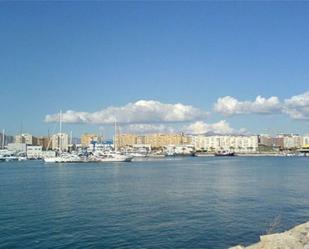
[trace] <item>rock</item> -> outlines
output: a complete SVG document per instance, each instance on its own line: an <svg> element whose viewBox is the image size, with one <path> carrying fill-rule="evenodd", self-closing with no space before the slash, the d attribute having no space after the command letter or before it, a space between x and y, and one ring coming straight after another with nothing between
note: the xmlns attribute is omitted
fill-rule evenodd
<svg viewBox="0 0 309 249"><path fill-rule="evenodd" d="M247 247L240 246L240 245L229 248L232 249L309 249L309 222L302 224L282 233L278 233L274 234L260 236L260 242L254 244Z"/></svg>

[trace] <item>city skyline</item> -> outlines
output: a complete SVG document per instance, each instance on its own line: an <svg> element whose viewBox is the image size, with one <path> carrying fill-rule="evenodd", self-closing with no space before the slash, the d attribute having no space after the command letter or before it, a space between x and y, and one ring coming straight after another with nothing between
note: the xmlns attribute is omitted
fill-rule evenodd
<svg viewBox="0 0 309 249"><path fill-rule="evenodd" d="M198 2L193 4L184 2L152 3L137 2L131 3L108 3L94 2L64 3L56 2L10 3L1 3L0 27L3 32L0 50L2 57L0 64L1 100L5 107L1 115L1 128L13 135L22 131L37 135L57 132L57 125L53 123L60 109L64 112L64 130L78 136L85 132L103 132L109 138L113 133L112 121L118 120L125 132L196 132L247 133L260 134L295 133L304 134L309 133L309 96L308 89L309 73L306 67L309 63L308 35L305 31L309 18L308 3L303 2L293 3L244 3L240 2L226 3Z"/></svg>

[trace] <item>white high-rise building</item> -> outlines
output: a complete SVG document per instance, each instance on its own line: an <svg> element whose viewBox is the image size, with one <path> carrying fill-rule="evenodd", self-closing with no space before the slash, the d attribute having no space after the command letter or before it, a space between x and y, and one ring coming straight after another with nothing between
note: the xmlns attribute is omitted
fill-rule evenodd
<svg viewBox="0 0 309 249"><path fill-rule="evenodd" d="M242 153L257 152L258 148L258 136L252 135L253 136L230 135L222 135L206 136L201 135L197 136L192 136L192 142L196 150L219 151L232 151L240 153Z"/></svg>
<svg viewBox="0 0 309 249"><path fill-rule="evenodd" d="M64 151L68 151L69 138L68 134L64 133L57 133L59 134L54 134L52 137L52 149L55 150Z"/></svg>
<svg viewBox="0 0 309 249"><path fill-rule="evenodd" d="M302 138L302 146L309 146L309 135L304 135Z"/></svg>
<svg viewBox="0 0 309 249"><path fill-rule="evenodd" d="M302 145L302 137L300 135L290 134L287 134L281 135L283 138L283 146L285 149L300 148Z"/></svg>

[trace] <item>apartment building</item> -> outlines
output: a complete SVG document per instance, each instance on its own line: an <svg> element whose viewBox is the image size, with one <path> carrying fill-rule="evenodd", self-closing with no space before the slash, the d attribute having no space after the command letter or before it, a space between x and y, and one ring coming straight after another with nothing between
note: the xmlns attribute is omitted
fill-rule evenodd
<svg viewBox="0 0 309 249"><path fill-rule="evenodd" d="M69 138L68 134L64 133L57 133L59 134L54 134L51 139L52 139L52 149L55 150L68 151Z"/></svg>
<svg viewBox="0 0 309 249"><path fill-rule="evenodd" d="M254 135L250 136L230 135L219 135L209 136L199 135L197 136L192 136L192 143L196 149L196 150L219 151L226 150L231 150L240 153L246 153L251 152L253 153L258 151L258 136Z"/></svg>

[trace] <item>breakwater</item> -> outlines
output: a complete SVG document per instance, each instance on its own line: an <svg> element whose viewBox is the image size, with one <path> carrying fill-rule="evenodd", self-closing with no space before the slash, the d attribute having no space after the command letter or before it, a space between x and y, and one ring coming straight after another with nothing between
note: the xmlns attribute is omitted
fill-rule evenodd
<svg viewBox="0 0 309 249"><path fill-rule="evenodd" d="M229 249L309 249L309 222L302 224L297 226L287 231L281 233L277 233L266 235L260 236L260 241L252 245L246 247L239 245Z"/></svg>

